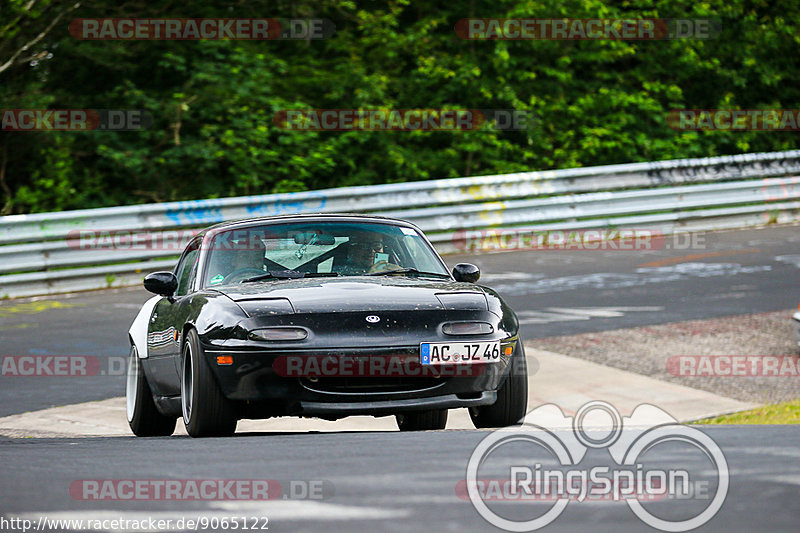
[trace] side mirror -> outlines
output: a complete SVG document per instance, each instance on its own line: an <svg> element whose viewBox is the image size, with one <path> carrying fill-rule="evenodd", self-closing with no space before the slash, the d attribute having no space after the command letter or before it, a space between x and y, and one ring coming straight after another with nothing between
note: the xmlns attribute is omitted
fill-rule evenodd
<svg viewBox="0 0 800 533"><path fill-rule="evenodd" d="M144 279L144 287L150 292L162 296L171 297L177 289L178 281L176 277L172 272L163 271L148 274Z"/></svg>
<svg viewBox="0 0 800 533"><path fill-rule="evenodd" d="M473 283L478 281L480 277L480 269L475 265L468 263L459 263L454 266L452 273L456 281Z"/></svg>

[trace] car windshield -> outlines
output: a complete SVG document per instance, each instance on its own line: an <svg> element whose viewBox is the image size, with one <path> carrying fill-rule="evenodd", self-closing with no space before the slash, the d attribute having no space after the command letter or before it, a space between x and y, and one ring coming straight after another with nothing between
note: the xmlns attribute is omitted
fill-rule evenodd
<svg viewBox="0 0 800 533"><path fill-rule="evenodd" d="M418 277L449 278L449 274L436 253L418 231L412 228L380 223L362 223L332 221L322 222L309 220L299 223L272 224L233 229L217 233L211 240L203 286L207 287L225 284L305 277L378 275L383 272L398 271L396 275L405 275Z"/></svg>

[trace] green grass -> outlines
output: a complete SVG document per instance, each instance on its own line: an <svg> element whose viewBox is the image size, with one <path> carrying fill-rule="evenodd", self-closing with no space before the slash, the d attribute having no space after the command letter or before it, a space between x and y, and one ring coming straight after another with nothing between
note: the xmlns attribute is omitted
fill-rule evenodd
<svg viewBox="0 0 800 533"><path fill-rule="evenodd" d="M699 420L692 423L696 424L800 424L800 398L792 401L783 403L767 405L750 410Z"/></svg>

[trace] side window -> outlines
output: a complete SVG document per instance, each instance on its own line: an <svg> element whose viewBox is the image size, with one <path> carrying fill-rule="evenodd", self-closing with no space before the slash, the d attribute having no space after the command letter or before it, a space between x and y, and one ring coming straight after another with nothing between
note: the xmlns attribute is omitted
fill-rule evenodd
<svg viewBox="0 0 800 533"><path fill-rule="evenodd" d="M182 296L186 294L196 275L199 250L195 243L192 248L185 253L176 269L176 276L178 280L178 285L174 296Z"/></svg>
<svg viewBox="0 0 800 533"><path fill-rule="evenodd" d="M333 262L334 258L331 257L317 264L317 273L328 273L332 272Z"/></svg>

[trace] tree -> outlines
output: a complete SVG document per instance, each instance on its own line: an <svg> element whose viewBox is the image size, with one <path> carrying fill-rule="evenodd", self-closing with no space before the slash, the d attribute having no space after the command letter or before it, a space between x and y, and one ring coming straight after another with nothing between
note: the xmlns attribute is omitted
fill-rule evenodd
<svg viewBox="0 0 800 533"><path fill-rule="evenodd" d="M0 32L0 61L12 64L0 73L2 108L97 109L142 109L152 116L152 125L140 131L0 133L0 190L4 214L299 190L675 158L797 148L796 132L675 131L665 122L669 110L685 108L798 108L798 38L799 7L793 2L777 5L736 0L699 3L684 0L649 3L586 0L530 2L472 0L466 3L321 1L229 2L223 6L208 0L192 3L131 1L121 5L104 0L82 0L82 4L41 0L11 0L0 14L9 21ZM336 23L336 35L326 40L216 41L94 41L74 39L67 30L68 20L78 17L172 17L177 14L186 17L263 17L326 18ZM453 31L457 20L470 17L673 18L719 20L721 31L715 38L648 41L593 40L463 40ZM516 131L319 132L286 130L273 121L280 110L317 109L515 109L533 114L532 126Z"/></svg>

